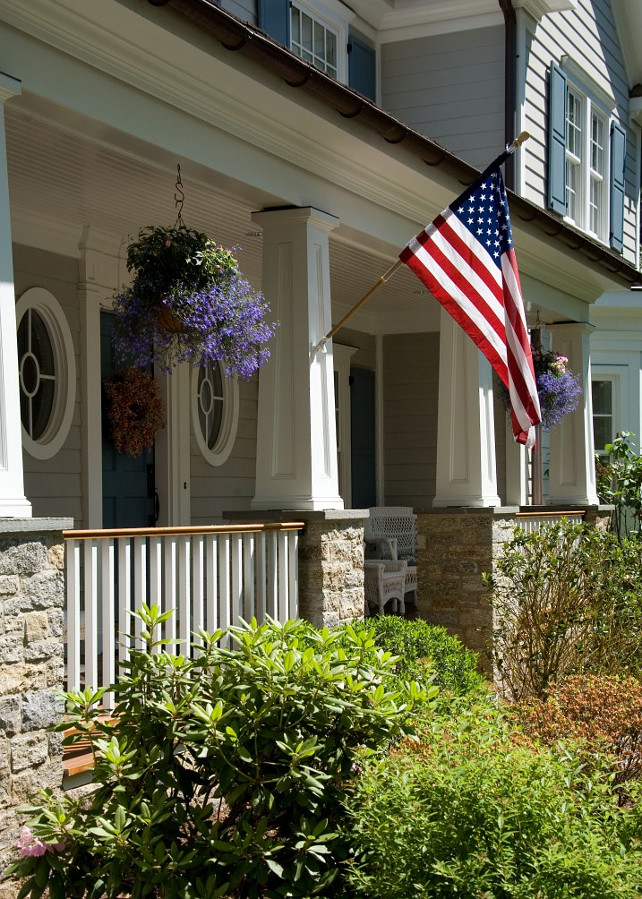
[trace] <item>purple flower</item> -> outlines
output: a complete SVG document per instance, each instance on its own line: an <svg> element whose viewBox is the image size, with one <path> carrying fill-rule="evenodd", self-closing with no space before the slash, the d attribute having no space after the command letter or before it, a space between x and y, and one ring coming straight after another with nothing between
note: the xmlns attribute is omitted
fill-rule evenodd
<svg viewBox="0 0 642 899"><path fill-rule="evenodd" d="M542 415L542 426L548 429L559 424L563 416L576 410L582 393L579 377L575 375L567 368L568 358L555 352L548 352L535 348L533 352L533 360L536 378L536 382Z"/></svg>
<svg viewBox="0 0 642 899"><path fill-rule="evenodd" d="M229 377L238 376L248 380L269 357L269 350L266 345L275 332L277 324L268 322L269 308L262 295L237 273L226 273L224 280L194 290L177 284L171 296L155 297L136 283L115 297L114 308L116 315L114 343L123 363L142 368L152 364L169 373L178 364L187 362L195 366L220 361ZM176 327L169 331L158 311L163 307L170 310L176 321Z"/></svg>
<svg viewBox="0 0 642 899"><path fill-rule="evenodd" d="M539 348L532 348L532 355L538 394L542 416L542 425L546 430L559 424L563 416L576 410L583 392L579 378L568 369L568 357L555 352L546 352ZM508 392L502 383L501 391L505 407L510 410L510 398Z"/></svg>

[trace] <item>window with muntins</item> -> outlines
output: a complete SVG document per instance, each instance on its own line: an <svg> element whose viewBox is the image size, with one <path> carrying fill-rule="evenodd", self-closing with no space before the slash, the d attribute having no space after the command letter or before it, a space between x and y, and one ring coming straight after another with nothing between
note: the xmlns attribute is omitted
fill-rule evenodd
<svg viewBox="0 0 642 899"><path fill-rule="evenodd" d="M617 250L622 251L623 232L626 131L591 94L576 83L572 83L564 70L552 62L550 72L548 198L550 208L564 217L577 227Z"/></svg>
<svg viewBox="0 0 642 899"><path fill-rule="evenodd" d="M239 409L238 383L236 379L227 378L220 362L213 362L194 369L192 377L192 417L196 441L206 461L213 466L222 465L228 458L234 445L238 425Z"/></svg>
<svg viewBox="0 0 642 899"><path fill-rule="evenodd" d="M607 132L607 117L587 98L570 86L567 90L566 135L566 215L576 225L592 234L603 242L607 241L607 199L604 187L606 176L606 151L605 136Z"/></svg>
<svg viewBox="0 0 642 899"><path fill-rule="evenodd" d="M20 400L23 446L36 459L50 459L61 449L71 426L75 401L75 354L70 330L63 312L54 296L44 288L30 288L19 298L16 309Z"/></svg>
<svg viewBox="0 0 642 899"><path fill-rule="evenodd" d="M293 3L291 7L291 49L299 56L335 78L339 78L338 54L339 36L337 32L311 13L306 11Z"/></svg>

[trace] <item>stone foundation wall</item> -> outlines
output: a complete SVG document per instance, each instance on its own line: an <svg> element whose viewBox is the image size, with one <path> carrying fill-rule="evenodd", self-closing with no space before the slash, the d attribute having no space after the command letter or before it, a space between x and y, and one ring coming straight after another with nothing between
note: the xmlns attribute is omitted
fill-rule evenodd
<svg viewBox="0 0 642 899"><path fill-rule="evenodd" d="M64 666L64 549L61 530L73 525L68 520L30 519L22 520L0 519L0 871L4 869L11 855L10 848L18 834L19 820L16 809L40 788L60 789L62 782L62 755L60 735L47 733L48 726L60 719L62 703L56 692L63 688ZM0 883L0 898L15 896L15 885Z"/></svg>

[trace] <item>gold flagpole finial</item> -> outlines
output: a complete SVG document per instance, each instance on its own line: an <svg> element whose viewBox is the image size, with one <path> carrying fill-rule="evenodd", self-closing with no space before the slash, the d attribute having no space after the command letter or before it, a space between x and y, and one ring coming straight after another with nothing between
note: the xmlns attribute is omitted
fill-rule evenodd
<svg viewBox="0 0 642 899"><path fill-rule="evenodd" d="M530 133L526 131L522 131L519 136L515 138L508 148L509 152L513 152L522 145L525 141L531 137Z"/></svg>

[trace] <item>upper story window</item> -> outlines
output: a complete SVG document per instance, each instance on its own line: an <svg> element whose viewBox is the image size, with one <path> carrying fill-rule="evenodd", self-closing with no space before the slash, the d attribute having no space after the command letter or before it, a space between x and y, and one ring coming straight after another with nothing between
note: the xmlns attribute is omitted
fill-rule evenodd
<svg viewBox="0 0 642 899"><path fill-rule="evenodd" d="M339 36L338 32L293 2L291 6L291 49L299 56L334 77L339 78Z"/></svg>
<svg viewBox="0 0 642 899"><path fill-rule="evenodd" d="M606 188L607 168L607 154L606 136L608 132L608 121L606 116L590 99L569 86L567 90L566 139L566 215L576 225L591 233L605 243L608 237L608 198Z"/></svg>
<svg viewBox="0 0 642 899"><path fill-rule="evenodd" d="M570 81L566 72L553 63L550 72L548 201L551 209L567 218L574 225L617 250L622 251L623 232L626 130L611 117L606 107L597 101L588 90L584 90Z"/></svg>
<svg viewBox="0 0 642 899"><path fill-rule="evenodd" d="M287 47L300 58L341 82L345 83L370 99L376 100L376 52L369 42L350 31L350 23L356 18L349 6L339 0L258 0L258 20L260 27L274 39Z"/></svg>

